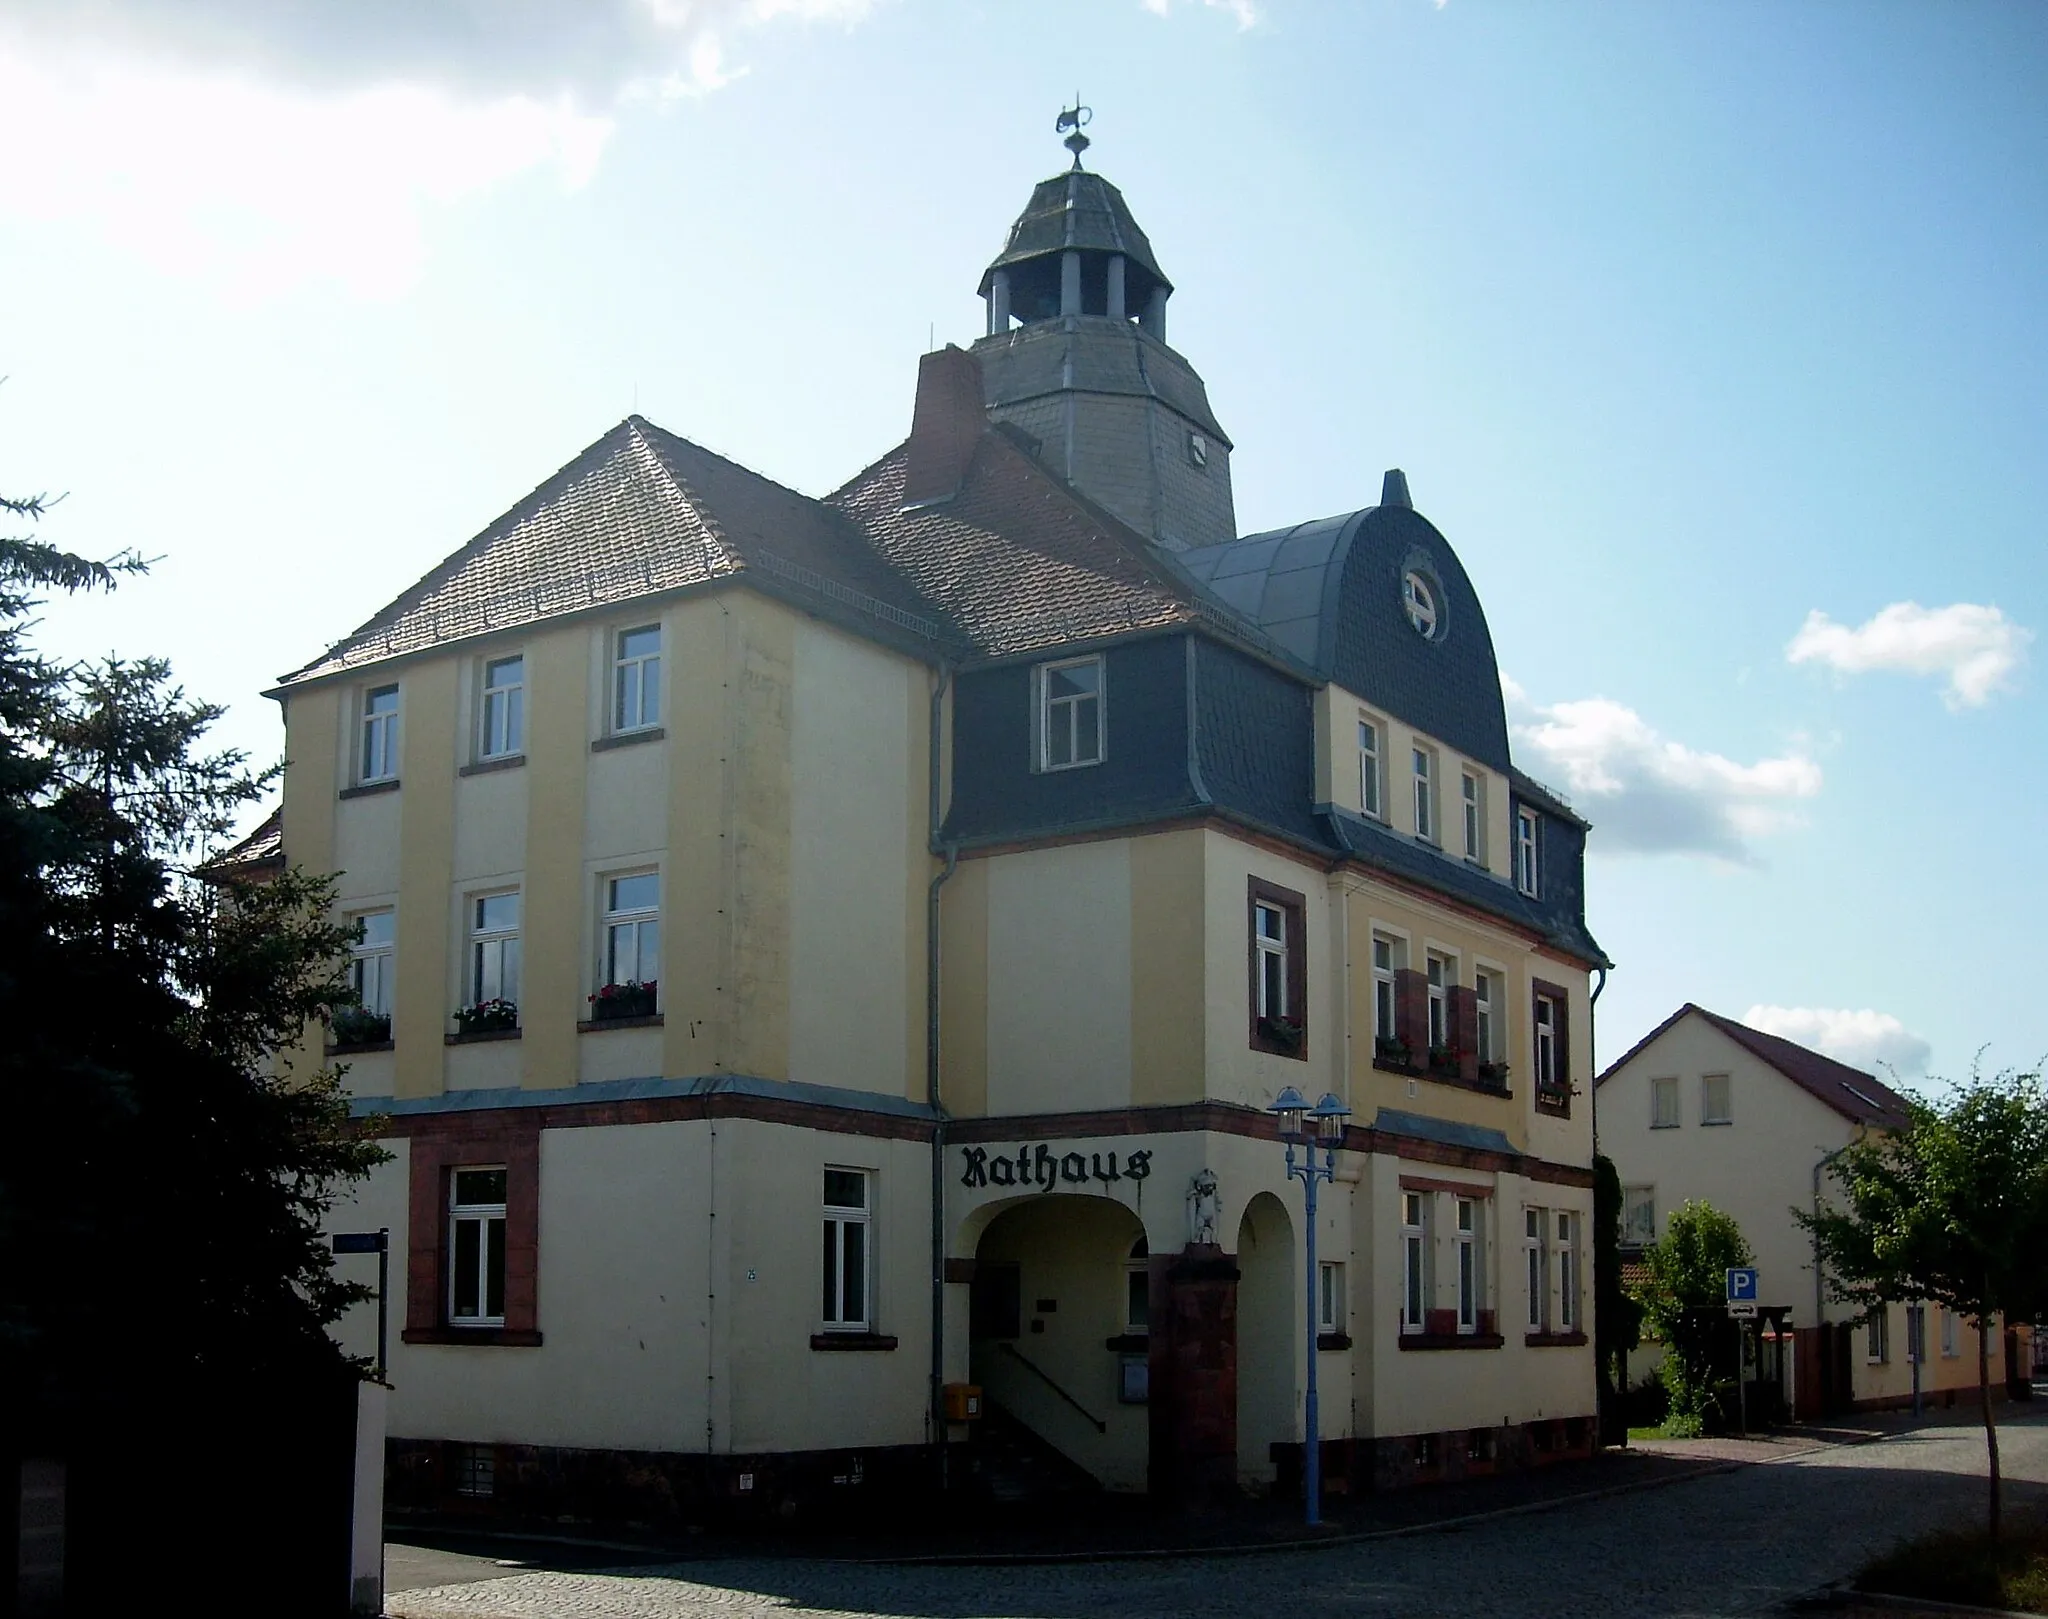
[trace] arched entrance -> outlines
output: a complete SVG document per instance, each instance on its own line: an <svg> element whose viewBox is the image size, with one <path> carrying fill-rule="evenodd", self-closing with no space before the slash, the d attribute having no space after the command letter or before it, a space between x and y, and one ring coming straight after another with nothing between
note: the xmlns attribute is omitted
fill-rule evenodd
<svg viewBox="0 0 2048 1619"><path fill-rule="evenodd" d="M1296 1262L1291 1220L1285 1206L1272 1193L1260 1192L1248 1204L1237 1235L1238 1292L1237 1310L1238 1468L1240 1480L1253 1488L1270 1488L1275 1476L1271 1445L1297 1440L1295 1405L1295 1340L1298 1314Z"/></svg>
<svg viewBox="0 0 2048 1619"><path fill-rule="evenodd" d="M1128 1206L1103 1197L1042 1194L1006 1207L991 1220L978 1241L970 1297L969 1372L1001 1419L1011 1418L1111 1489L1145 1488L1148 1438L1143 1373L1147 1338L1144 1227Z"/></svg>

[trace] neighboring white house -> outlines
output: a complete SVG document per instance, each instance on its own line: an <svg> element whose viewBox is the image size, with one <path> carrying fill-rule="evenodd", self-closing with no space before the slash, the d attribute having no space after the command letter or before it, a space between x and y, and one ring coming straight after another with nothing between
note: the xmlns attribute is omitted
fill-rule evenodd
<svg viewBox="0 0 2048 1619"><path fill-rule="evenodd" d="M1855 1307L1828 1300L1824 1277L1817 1275L1811 1238L1792 1216L1831 1190L1826 1164L1854 1139L1905 1122L1905 1099L1874 1076L1796 1044L1687 1003L1602 1073L1595 1082L1598 1146L1615 1164L1624 1187L1623 1262L1660 1237L1669 1214L1689 1200L1706 1201L1735 1219L1755 1253L1762 1306L1788 1306L1795 1339L1786 1366L1786 1395L1796 1415L1906 1403L1911 1400L1912 1367L1906 1306L1897 1305L1863 1320ZM1948 1403L1977 1385L1974 1327L1938 1306L1926 1307L1922 1391ZM1990 1346L1994 1384L2003 1382L2002 1334L1994 1331ZM1655 1347L1639 1352L1629 1368L1632 1381L1648 1373Z"/></svg>

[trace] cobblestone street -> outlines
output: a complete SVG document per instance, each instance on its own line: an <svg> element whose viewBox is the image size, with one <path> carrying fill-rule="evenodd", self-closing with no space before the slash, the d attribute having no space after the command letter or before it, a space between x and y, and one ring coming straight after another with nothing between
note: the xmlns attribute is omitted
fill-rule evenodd
<svg viewBox="0 0 2048 1619"><path fill-rule="evenodd" d="M1861 1445L1834 1447L1672 1485L1441 1531L1294 1553L1044 1566L904 1567L761 1559L695 1562L621 1571L536 1572L395 1593L387 1609L401 1619L678 1619L686 1615L918 1616L951 1619L1174 1619L1191 1615L1269 1619L1284 1596L1290 1617L1331 1615L1674 1616L1763 1613L1851 1571L1902 1537L1979 1514L1984 1500L1982 1430L1952 1422ZM2048 1499L2048 1419L2028 1414L2000 1431L2012 1504L2023 1509Z"/></svg>

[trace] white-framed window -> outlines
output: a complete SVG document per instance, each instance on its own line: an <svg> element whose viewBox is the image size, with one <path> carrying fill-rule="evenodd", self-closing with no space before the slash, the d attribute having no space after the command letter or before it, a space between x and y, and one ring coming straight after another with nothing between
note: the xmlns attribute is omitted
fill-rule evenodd
<svg viewBox="0 0 2048 1619"><path fill-rule="evenodd" d="M1397 1011L1396 978L1397 964L1396 941L1387 936L1375 933L1372 938L1372 951L1374 994L1374 1033L1377 1040L1393 1041L1397 1038Z"/></svg>
<svg viewBox="0 0 2048 1619"><path fill-rule="evenodd" d="M1342 1262L1320 1261L1318 1267L1317 1320L1319 1333L1334 1334L1341 1333L1346 1329Z"/></svg>
<svg viewBox="0 0 2048 1619"><path fill-rule="evenodd" d="M617 633L614 646L612 722L613 730L620 733L651 728L660 723L661 652L662 630L658 624L637 627Z"/></svg>
<svg viewBox="0 0 2048 1619"><path fill-rule="evenodd" d="M1538 837L1536 812L1526 808L1518 808L1515 817L1515 836L1513 854L1513 876L1516 888L1522 893L1533 897L1538 894Z"/></svg>
<svg viewBox="0 0 2048 1619"><path fill-rule="evenodd" d="M1701 1121L1703 1125L1726 1125L1732 1123L1732 1089L1730 1076L1725 1074L1710 1074L1703 1076L1701 1084Z"/></svg>
<svg viewBox="0 0 2048 1619"><path fill-rule="evenodd" d="M1482 779L1472 771L1461 771L1461 791L1463 822L1463 855L1469 860L1484 861L1484 816Z"/></svg>
<svg viewBox="0 0 2048 1619"><path fill-rule="evenodd" d="M1097 764L1104 759L1104 664L1099 655L1038 666L1034 676L1037 689L1038 769L1048 771Z"/></svg>
<svg viewBox="0 0 2048 1619"><path fill-rule="evenodd" d="M1143 1335L1149 1333L1149 1246L1146 1238L1141 1235L1130 1248L1125 1264L1125 1333L1133 1335Z"/></svg>
<svg viewBox="0 0 2048 1619"><path fill-rule="evenodd" d="M1418 573L1411 570L1403 575L1403 600L1406 613L1413 628L1426 639L1434 639L1438 623L1438 611L1433 592L1428 582Z"/></svg>
<svg viewBox="0 0 2048 1619"><path fill-rule="evenodd" d="M872 1325L871 1193L873 1176L868 1170L828 1167L824 1171L822 1325L826 1331L869 1331Z"/></svg>
<svg viewBox="0 0 2048 1619"><path fill-rule="evenodd" d="M1432 1292L1430 1270L1430 1233L1431 1195L1418 1191L1402 1191L1402 1298L1400 1322L1403 1333L1423 1331Z"/></svg>
<svg viewBox="0 0 2048 1619"><path fill-rule="evenodd" d="M1553 1091L1563 1089L1564 1079L1559 1062L1559 1008L1553 996L1537 994L1533 1002L1535 1084L1540 1090Z"/></svg>
<svg viewBox="0 0 2048 1619"><path fill-rule="evenodd" d="M1871 1364L1880 1364L1889 1362L1888 1306L1877 1306L1869 1316L1866 1323L1867 1359Z"/></svg>
<svg viewBox="0 0 2048 1619"><path fill-rule="evenodd" d="M1415 831L1417 837L1430 841L1436 841L1432 755L1428 750L1419 747L1411 750L1412 761Z"/></svg>
<svg viewBox="0 0 2048 1619"><path fill-rule="evenodd" d="M466 990L471 1005L499 999L516 1004L519 998L521 958L521 897L518 890L473 896L470 902L470 959Z"/></svg>
<svg viewBox="0 0 2048 1619"><path fill-rule="evenodd" d="M1654 1186L1636 1185L1623 1187L1623 1209L1619 1241L1624 1247L1647 1247L1656 1241L1655 1192Z"/></svg>
<svg viewBox="0 0 2048 1619"><path fill-rule="evenodd" d="M641 984L651 986L659 979L659 875L653 871L606 877L604 891L602 982L608 985Z"/></svg>
<svg viewBox="0 0 2048 1619"><path fill-rule="evenodd" d="M501 1166L458 1167L450 1175L448 1246L448 1319L452 1325L467 1327L496 1327L504 1325L506 1258L506 1206L507 1170Z"/></svg>
<svg viewBox="0 0 2048 1619"><path fill-rule="evenodd" d="M1679 1128L1681 1121L1678 1076L1655 1076L1650 1081L1651 1110L1650 1129Z"/></svg>
<svg viewBox="0 0 2048 1619"><path fill-rule="evenodd" d="M1944 1358L1956 1357L1959 1353L1958 1313L1947 1306L1941 1306L1940 1351Z"/></svg>
<svg viewBox="0 0 2048 1619"><path fill-rule="evenodd" d="M351 949L350 981L362 1011L375 1016L390 1017L392 1002L393 955L395 942L395 913L390 907L355 914L350 920L360 927L361 933Z"/></svg>
<svg viewBox="0 0 2048 1619"><path fill-rule="evenodd" d="M365 784L396 779L399 771L399 687L395 684L367 690L363 695L358 763L358 781Z"/></svg>
<svg viewBox="0 0 2048 1619"><path fill-rule="evenodd" d="M1382 743L1382 728L1376 720L1359 719L1358 727L1360 801L1362 813L1373 818L1383 818Z"/></svg>
<svg viewBox="0 0 2048 1619"><path fill-rule="evenodd" d="M1559 1287L1558 1300L1559 1331L1568 1333L1581 1330L1581 1277L1579 1261L1578 1216L1572 1212L1558 1211L1555 1216L1555 1261Z"/></svg>
<svg viewBox="0 0 2048 1619"><path fill-rule="evenodd" d="M1478 1331L1479 1313L1486 1307L1484 1281L1484 1219L1482 1199L1457 1196L1455 1203L1458 1304L1458 1331L1468 1333Z"/></svg>
<svg viewBox="0 0 2048 1619"><path fill-rule="evenodd" d="M1451 1045L1452 1027L1450 992L1456 985L1456 965L1453 959L1436 952L1429 952L1426 957L1428 1041L1432 1049Z"/></svg>
<svg viewBox="0 0 2048 1619"><path fill-rule="evenodd" d="M522 752L524 737L524 698L523 655L516 655L486 662L483 667L477 750L479 758L486 760L513 756Z"/></svg>
<svg viewBox="0 0 2048 1619"><path fill-rule="evenodd" d="M1283 907L1270 901L1256 900L1253 906L1255 928L1253 942L1255 954L1256 1016L1284 1019L1292 1017L1287 968L1287 913Z"/></svg>
<svg viewBox="0 0 2048 1619"><path fill-rule="evenodd" d="M1548 1259L1546 1236L1547 1211L1540 1208L1524 1208L1524 1225L1526 1325L1530 1332L1541 1332L1547 1329L1549 1304Z"/></svg>
<svg viewBox="0 0 2048 1619"><path fill-rule="evenodd" d="M1505 1054L1505 1043L1499 1023L1503 1008L1499 975L1489 970L1475 970L1473 977L1475 1010L1475 1034L1477 1059L1482 1063L1503 1061Z"/></svg>

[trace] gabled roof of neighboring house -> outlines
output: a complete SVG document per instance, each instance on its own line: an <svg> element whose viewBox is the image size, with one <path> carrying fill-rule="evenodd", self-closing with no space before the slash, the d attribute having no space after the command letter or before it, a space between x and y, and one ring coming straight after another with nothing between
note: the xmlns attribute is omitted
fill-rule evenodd
<svg viewBox="0 0 2048 1619"><path fill-rule="evenodd" d="M842 514L635 416L619 424L355 631L282 682L287 686L387 657L648 594L747 575L764 587L836 617L848 614L890 639L936 644L950 639L947 628Z"/></svg>
<svg viewBox="0 0 2048 1619"><path fill-rule="evenodd" d="M199 875L214 880L231 880L265 876L282 868L285 860L282 837L282 805L276 808L249 834L200 868Z"/></svg>
<svg viewBox="0 0 2048 1619"><path fill-rule="evenodd" d="M1596 1087L1634 1059L1642 1051L1688 1015L1696 1015L1852 1123L1877 1128L1895 1128L1906 1124L1910 1109L1907 1099L1872 1075L1783 1038L1757 1030L1688 1001L1595 1078Z"/></svg>

